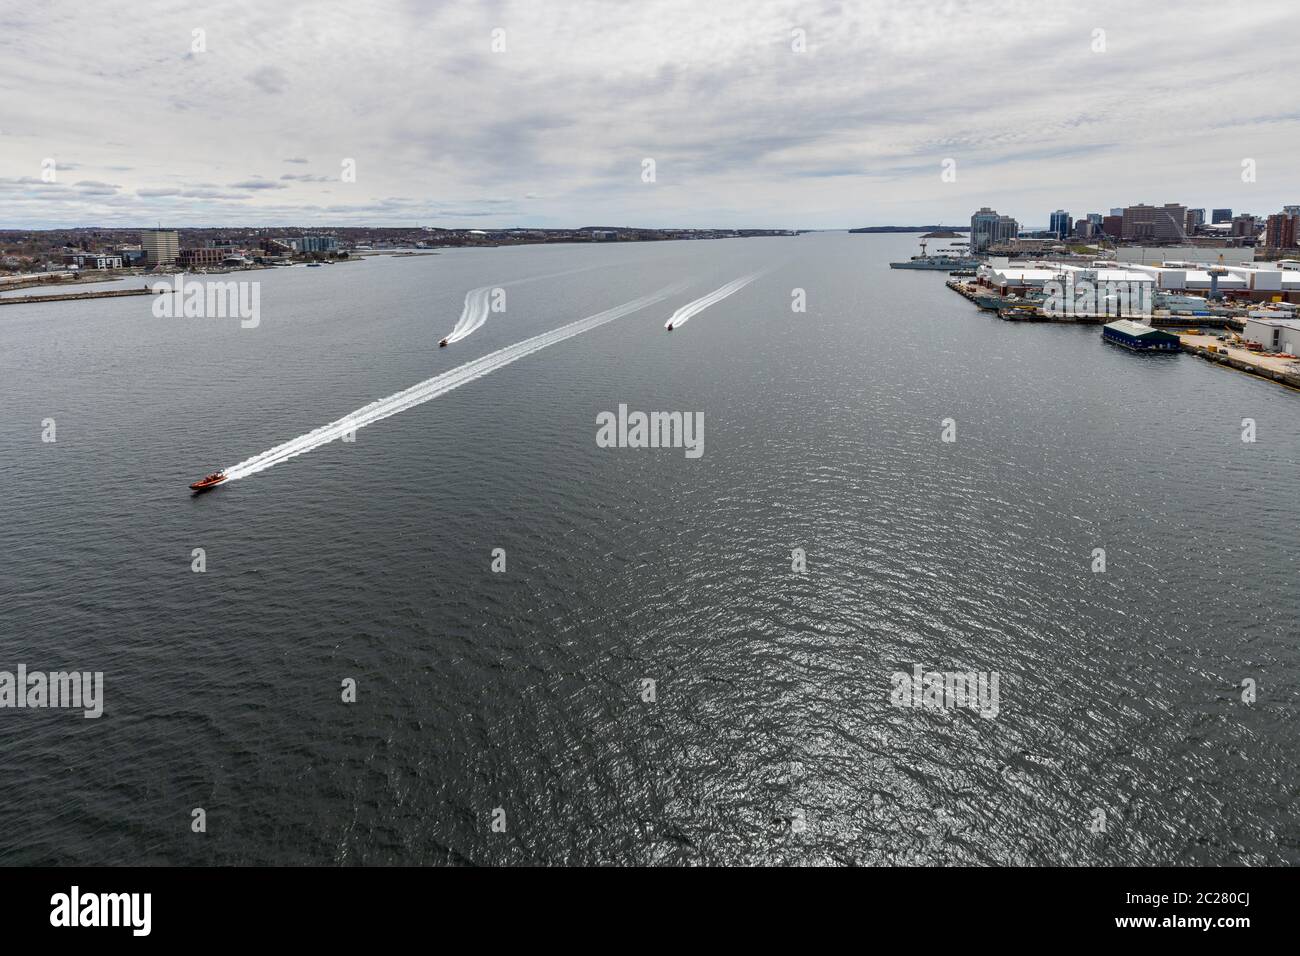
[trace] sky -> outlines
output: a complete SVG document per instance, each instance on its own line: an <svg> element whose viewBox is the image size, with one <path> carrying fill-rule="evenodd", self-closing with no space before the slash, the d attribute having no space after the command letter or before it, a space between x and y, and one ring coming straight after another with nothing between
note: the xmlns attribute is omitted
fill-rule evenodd
<svg viewBox="0 0 1300 956"><path fill-rule="evenodd" d="M981 205L1041 227L1058 207L1076 216L1140 202L1270 213L1299 200L1300 100L1288 82L1300 32L1300 4L1290 0L1190 2L740 2L708 0L434 2L357 0L96 3L0 0L0 227L328 225L570 228L584 226L835 228L890 224L964 224Z"/></svg>

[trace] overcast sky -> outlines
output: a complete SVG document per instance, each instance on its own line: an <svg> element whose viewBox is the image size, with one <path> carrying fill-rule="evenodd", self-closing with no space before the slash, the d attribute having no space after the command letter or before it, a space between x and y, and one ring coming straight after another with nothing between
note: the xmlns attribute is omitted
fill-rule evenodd
<svg viewBox="0 0 1300 956"><path fill-rule="evenodd" d="M699 0L460 2L83 2L0 0L0 226L311 224L576 227L584 225L838 227L896 223L965 222L983 204L1038 226L1059 206L1077 215L1138 202L1173 202L1265 214L1300 200L1300 100L1294 88L1300 2L1170 2L776 3ZM646 158L655 160L655 182L641 181ZM1242 182L1245 159L1254 159L1255 182ZM355 183L341 180L347 159L355 160ZM955 181L942 180L944 160L955 160ZM53 184L41 179L47 157L55 161Z"/></svg>

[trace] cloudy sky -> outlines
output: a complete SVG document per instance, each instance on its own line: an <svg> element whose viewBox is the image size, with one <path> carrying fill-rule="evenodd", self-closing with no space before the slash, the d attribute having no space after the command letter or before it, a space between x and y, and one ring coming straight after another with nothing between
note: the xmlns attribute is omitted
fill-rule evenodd
<svg viewBox="0 0 1300 956"><path fill-rule="evenodd" d="M436 2L357 0L90 3L4 0L0 4L0 226L312 224L494 226L673 225L831 228L894 223L964 222L982 204L1038 226L1059 206L1077 215L1137 202L1172 202L1266 213L1300 201L1300 99L1292 88L1300 7L1294 0L1166 3L1014 2L771 3L710 0ZM1243 160L1254 160L1254 182L1243 182ZM654 182L642 181L645 159L654 159ZM347 160L354 161L355 181L343 180Z"/></svg>

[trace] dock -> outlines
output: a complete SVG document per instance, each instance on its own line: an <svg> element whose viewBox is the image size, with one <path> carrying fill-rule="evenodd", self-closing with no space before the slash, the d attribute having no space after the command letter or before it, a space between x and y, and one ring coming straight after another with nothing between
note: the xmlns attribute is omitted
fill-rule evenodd
<svg viewBox="0 0 1300 956"><path fill-rule="evenodd" d="M63 301L130 296L148 295L155 294L153 289L147 286L137 289L125 289L105 290L71 293L62 293L49 295L15 296L0 296L0 305L27 304L42 302ZM173 291L168 287L167 292Z"/></svg>
<svg viewBox="0 0 1300 956"><path fill-rule="evenodd" d="M1234 328L1239 330L1244 324L1244 317L1229 314L1201 313L1177 313L1165 310L1158 310L1150 314L1122 315L1097 314L1085 315L1049 315L1034 303L1020 299L1005 300L995 308L986 302L1000 298L992 290L977 287L960 279L948 279L945 285L985 311L995 311L1001 319L1013 321L1047 322L1101 325L1119 318L1129 318L1155 327L1166 328L1186 327L1191 324L1222 329Z"/></svg>
<svg viewBox="0 0 1300 956"><path fill-rule="evenodd" d="M1183 349L1208 361L1263 378L1269 379L1300 390L1300 361L1263 354L1219 341L1214 335L1197 335L1184 333L1180 336Z"/></svg>

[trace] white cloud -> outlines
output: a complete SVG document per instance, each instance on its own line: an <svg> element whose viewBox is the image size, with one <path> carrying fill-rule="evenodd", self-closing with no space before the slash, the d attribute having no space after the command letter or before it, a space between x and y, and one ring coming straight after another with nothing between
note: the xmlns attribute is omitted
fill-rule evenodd
<svg viewBox="0 0 1300 956"><path fill-rule="evenodd" d="M568 0L565 4L395 2L375 7L323 0L302 6L236 0L204 11L155 0L140 0L128 7L11 5L0 30L0 181L8 182L3 225L136 224L164 217L176 224L299 222L716 225L826 226L963 220L983 203L1038 224L1058 205L1079 214L1144 200L1267 212L1299 199L1289 178L1300 137L1300 113L1260 80L1260 70L1289 52L1298 21L1286 0L1260 0L1231 9L1203 0L1180 4L1177 12L1128 2L814 3ZM74 157L87 186L57 194L39 181L44 158ZM1257 182L1241 183L1240 162L1256 159ZM641 183L641 162L656 160L657 183ZM945 158L957 160L956 182L939 179ZM206 52L192 52L193 30L205 30ZM492 30L504 30L505 52L492 52ZM806 53L791 50L795 29L805 31ZM1105 29L1106 52L1092 52L1096 29ZM346 160L355 161L356 182L340 179Z"/></svg>

